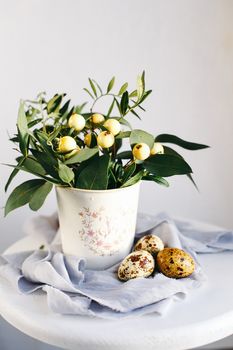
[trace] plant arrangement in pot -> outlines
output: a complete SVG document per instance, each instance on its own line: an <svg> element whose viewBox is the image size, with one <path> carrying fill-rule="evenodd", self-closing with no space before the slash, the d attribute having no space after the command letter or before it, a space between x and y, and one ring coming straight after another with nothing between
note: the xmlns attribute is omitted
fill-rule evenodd
<svg viewBox="0 0 233 350"><path fill-rule="evenodd" d="M139 112L144 112L143 103L152 91L145 88L145 72L137 78L137 88L130 92L126 82L114 94L115 78L111 79L105 91L95 80L89 79L90 89L84 89L92 100L91 106L88 111L83 111L88 103L72 106L70 100L65 101L66 94L57 94L48 100L45 93L40 93L35 101L28 100L20 102L17 124L17 132L11 140L19 154L11 174L5 188L7 190L13 178L21 170L30 173L37 177L23 183L14 189L7 201L5 208L5 215L17 208L27 204L34 212L40 208L54 185L57 194L63 253L86 257L89 267L102 268L111 265L126 256L130 251L134 237L140 180L152 181L164 186L170 186L166 178L175 175L187 175L194 184L191 168L181 155L164 144L169 143L191 150L199 150L209 146L182 140L174 135L167 134L153 135L143 130L132 128L128 117L131 115L140 119ZM109 95L112 100L107 113L101 113L97 108L97 101Z"/></svg>

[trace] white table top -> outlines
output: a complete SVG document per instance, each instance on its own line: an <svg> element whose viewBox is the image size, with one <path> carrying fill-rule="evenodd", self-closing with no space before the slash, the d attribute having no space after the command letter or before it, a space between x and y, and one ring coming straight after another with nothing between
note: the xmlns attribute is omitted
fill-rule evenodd
<svg viewBox="0 0 233 350"><path fill-rule="evenodd" d="M193 291L185 300L175 302L172 306L167 315L163 317L153 314L141 317L122 320L112 321L80 316L65 316L52 313L47 307L45 294L41 292L30 295L21 295L9 285L7 281L0 279L0 314L12 325L26 334L39 340L65 349L94 350L102 349L117 350L121 349L134 350L140 349L151 350L176 350L189 349L216 341L233 334L233 300L232 296L233 284L232 264L233 260L233 253L200 254L200 261L209 278L205 286ZM37 248L44 242L37 242L30 237L26 237L16 243L7 250L8 253Z"/></svg>

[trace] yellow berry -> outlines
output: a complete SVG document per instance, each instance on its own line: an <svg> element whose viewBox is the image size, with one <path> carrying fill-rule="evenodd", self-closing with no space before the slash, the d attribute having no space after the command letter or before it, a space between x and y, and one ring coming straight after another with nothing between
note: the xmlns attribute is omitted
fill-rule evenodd
<svg viewBox="0 0 233 350"><path fill-rule="evenodd" d="M92 115L91 120L94 124L98 124L103 123L105 119L103 115L98 113L96 113Z"/></svg>
<svg viewBox="0 0 233 350"><path fill-rule="evenodd" d="M85 135L84 139L84 143L89 147L91 146L92 135L93 134L89 133Z"/></svg>
<svg viewBox="0 0 233 350"><path fill-rule="evenodd" d="M61 153L66 153L72 151L77 148L77 146L76 142L73 137L67 136L65 136L60 138L58 146L58 151Z"/></svg>
<svg viewBox="0 0 233 350"><path fill-rule="evenodd" d="M75 113L74 115L73 113L69 119L68 123L69 127L74 129L76 131L80 131L84 128L86 123L85 118L81 115Z"/></svg>
<svg viewBox="0 0 233 350"><path fill-rule="evenodd" d="M99 146L103 148L107 148L111 147L114 143L115 141L114 137L112 133L108 131L102 131L98 136L97 138L97 142Z"/></svg>
<svg viewBox="0 0 233 350"><path fill-rule="evenodd" d="M107 120L106 120L104 124L103 124L105 128L109 131L115 136L121 131L121 125L118 120L114 119L109 119Z"/></svg>
<svg viewBox="0 0 233 350"><path fill-rule="evenodd" d="M135 158L139 160L143 160L147 159L150 155L150 149L148 145L144 143L138 143L133 147L133 151L132 151Z"/></svg>
<svg viewBox="0 0 233 350"><path fill-rule="evenodd" d="M153 155L160 154L164 154L164 148L162 144L158 142L155 142L152 149L151 148L150 154Z"/></svg>

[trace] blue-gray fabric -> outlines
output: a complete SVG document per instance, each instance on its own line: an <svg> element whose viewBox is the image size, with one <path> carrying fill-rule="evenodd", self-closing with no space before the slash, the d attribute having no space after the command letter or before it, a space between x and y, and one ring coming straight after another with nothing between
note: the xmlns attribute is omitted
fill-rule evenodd
<svg viewBox="0 0 233 350"><path fill-rule="evenodd" d="M139 214L138 219L135 240L147 234L156 234L162 239L166 246L181 248L191 254L196 262L196 270L190 277L181 279L171 279L160 273L155 273L152 277L135 279L124 282L118 281L117 274L118 264L104 271L85 270L85 260L70 256L66 256L62 254L59 242L58 222L56 216L49 217L39 216L33 219L26 228L27 233L46 239L49 249L45 251L41 250L22 252L0 256L0 275L5 278L21 293L35 293L39 290L43 290L46 294L49 308L54 312L62 314L70 314L85 315L113 319L124 317L131 317L155 312L161 315L165 314L175 299L182 299L195 288L199 287L205 282L206 278L198 261L198 253L215 253L229 250L233 250L233 232L205 224L187 220L173 219L164 213L154 216Z"/></svg>

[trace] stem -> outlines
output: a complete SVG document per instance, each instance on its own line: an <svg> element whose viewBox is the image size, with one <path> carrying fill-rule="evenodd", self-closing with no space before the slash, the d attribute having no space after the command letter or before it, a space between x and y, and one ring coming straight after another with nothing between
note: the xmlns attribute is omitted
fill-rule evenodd
<svg viewBox="0 0 233 350"><path fill-rule="evenodd" d="M130 101L134 102L134 105L128 108L128 109L124 115L125 116L122 116L119 120L119 121L123 119L131 110L133 110L140 105L140 101L137 101L137 102L133 100Z"/></svg>
<svg viewBox="0 0 233 350"><path fill-rule="evenodd" d="M105 94L101 94L100 96L96 98L91 107L90 110L91 114L93 111L93 109L98 100L106 96L111 96L115 98L119 97L120 96L110 93L112 94L106 93Z"/></svg>
<svg viewBox="0 0 233 350"><path fill-rule="evenodd" d="M104 93L106 94L102 94L95 99L90 109L91 114L93 111L93 109L95 105L98 101L99 100L104 97L108 96L112 96L114 98L119 98L121 97L112 93ZM140 101L136 101L130 100L134 102L134 105L133 106L128 108L128 109L124 115L121 115L120 119L118 121L120 122L129 112L137 107L140 103Z"/></svg>
<svg viewBox="0 0 233 350"><path fill-rule="evenodd" d="M46 129L45 118L43 112L42 101L40 101L40 110L42 118L43 130L46 134L47 133Z"/></svg>
<svg viewBox="0 0 233 350"><path fill-rule="evenodd" d="M116 143L114 142L112 150L112 155L115 161L116 153Z"/></svg>
<svg viewBox="0 0 233 350"><path fill-rule="evenodd" d="M75 128L70 128L70 129L68 133L68 134L70 137L75 130L73 129ZM77 132L76 134L78 134Z"/></svg>
<svg viewBox="0 0 233 350"><path fill-rule="evenodd" d="M132 164L135 163L135 160L132 159L128 161L123 168L126 169Z"/></svg>

